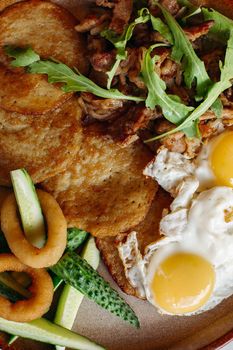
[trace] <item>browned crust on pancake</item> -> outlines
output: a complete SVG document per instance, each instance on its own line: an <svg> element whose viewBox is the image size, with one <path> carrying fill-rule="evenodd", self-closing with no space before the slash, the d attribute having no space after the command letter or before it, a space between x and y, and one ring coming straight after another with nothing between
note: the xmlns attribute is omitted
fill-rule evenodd
<svg viewBox="0 0 233 350"><path fill-rule="evenodd" d="M88 64L85 55L86 50L84 38L82 34L76 32L74 28L77 22L74 16L64 8L48 1L33 0L18 2L6 8L0 15L0 45L1 49L0 54L0 60L5 63L5 55L2 49L5 45L12 45L22 47L29 46L33 48L42 58L47 59L52 57L66 64L71 67L77 67L83 73L87 72Z"/></svg>
<svg viewBox="0 0 233 350"><path fill-rule="evenodd" d="M81 116L81 111L76 99L74 98L67 102L60 108L48 114L37 116L17 114L0 110L0 185L6 185L10 184L9 172L15 169L24 167L29 173L36 184L66 169L72 161L72 159L75 155L81 144L82 137Z"/></svg>
<svg viewBox="0 0 233 350"><path fill-rule="evenodd" d="M42 184L43 188L55 196L65 215L69 226L76 226L90 232L95 236L101 237L106 236L114 236L120 232L124 232L133 227L143 220L147 213L156 191L157 187L153 180L145 177L142 172L144 167L153 155L150 152L142 143L135 143L123 149L107 138L89 133L85 135L84 141L73 163L64 173L52 178Z"/></svg>
<svg viewBox="0 0 233 350"><path fill-rule="evenodd" d="M165 208L169 208L172 199L171 199L170 195L161 188L159 188L154 200L148 213L144 220L137 226L133 230L137 232L137 237L140 251L143 254L146 246L160 238L159 231L159 224L162 216L162 212ZM130 284L125 276L124 267L120 258L116 245L118 241L124 239L124 235L125 237L130 232L113 237L96 238L96 244L99 250L100 250L101 256L111 275L120 288L127 294L135 296L140 297L137 292Z"/></svg>

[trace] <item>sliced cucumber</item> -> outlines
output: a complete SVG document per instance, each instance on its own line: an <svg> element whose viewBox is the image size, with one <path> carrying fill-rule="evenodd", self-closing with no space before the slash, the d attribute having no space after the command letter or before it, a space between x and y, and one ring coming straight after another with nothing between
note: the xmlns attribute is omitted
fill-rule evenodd
<svg viewBox="0 0 233 350"><path fill-rule="evenodd" d="M0 274L0 282L1 282L5 285L13 290L20 295L25 298L29 298L31 297L31 293L18 282L8 273L6 272ZM11 300L14 301L16 300Z"/></svg>
<svg viewBox="0 0 233 350"><path fill-rule="evenodd" d="M108 283L83 259L78 255L74 252L67 252L60 260L57 264L50 268L55 273L67 283L75 288L102 307L107 310L126 321L130 323L134 326L139 327L139 322L137 317L134 312L130 307L119 295L116 291L112 289Z"/></svg>
<svg viewBox="0 0 233 350"><path fill-rule="evenodd" d="M19 169L10 172L11 178L16 199L18 206L23 227L25 235L32 245L38 248L42 248L44 246L46 239L46 234L44 220L42 212L40 205L33 182L28 174L25 169Z"/></svg>
<svg viewBox="0 0 233 350"><path fill-rule="evenodd" d="M73 324L75 320L78 310L82 302L84 295L80 292L71 286L66 284L63 290L59 300L55 317L54 322L58 325L62 326L68 329L72 329ZM84 248L82 253L82 257L95 269L98 267L100 258L98 249L96 247L95 242L93 237L91 237L86 244ZM56 350L64 350L64 347L56 346Z"/></svg>
<svg viewBox="0 0 233 350"><path fill-rule="evenodd" d="M66 249L69 250L73 251L77 249L87 238L89 234L86 231L78 229L79 228L73 227L72 228L68 228L67 233L67 245Z"/></svg>
<svg viewBox="0 0 233 350"><path fill-rule="evenodd" d="M0 282L0 295L5 298L11 300L13 302L19 301L21 299L26 299L23 297L17 292L13 289L4 284L5 283Z"/></svg>
<svg viewBox="0 0 233 350"><path fill-rule="evenodd" d="M104 348L97 344L84 337L64 328L54 324L46 319L42 318L26 323L14 322L10 321L0 318L0 330L9 333L13 333L18 336L20 336L38 341L47 343L71 348L76 350L100 350Z"/></svg>

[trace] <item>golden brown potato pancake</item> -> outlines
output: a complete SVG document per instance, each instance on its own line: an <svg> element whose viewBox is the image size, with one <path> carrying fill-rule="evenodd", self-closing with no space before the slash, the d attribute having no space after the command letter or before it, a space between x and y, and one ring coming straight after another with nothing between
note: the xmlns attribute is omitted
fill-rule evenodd
<svg viewBox="0 0 233 350"><path fill-rule="evenodd" d="M171 202L171 196L161 188L159 188L148 213L144 220L137 226L133 230L137 232L137 237L139 244L139 248L142 254L144 253L144 250L147 245L159 239L159 223L161 219L163 209L168 208ZM113 278L121 289L127 294L139 297L136 290L132 287L128 281L125 276L124 269L122 262L119 256L118 251L116 244L118 241L123 239L129 233L125 233L114 237L96 238L96 242L97 246L100 251L102 258L108 269Z"/></svg>
<svg viewBox="0 0 233 350"><path fill-rule="evenodd" d="M61 61L71 67L77 67L81 72L85 72L87 68L87 61L85 58L85 42L82 35L76 32L74 28L78 21L66 9L48 1L33 0L19 2L8 7L0 14L0 42L1 52L0 59L4 64L5 60L5 55L2 48L6 45L12 45L20 47L31 47L43 58L52 58Z"/></svg>
<svg viewBox="0 0 233 350"><path fill-rule="evenodd" d="M120 232L124 232L133 227L143 220L148 211L155 194L156 186L154 182L146 178L142 173L145 164L151 159L152 155L146 147L140 143L135 143L123 149L110 140L106 138L90 133L86 133L81 148L72 164L65 172L50 179L42 184L43 188L53 194L58 201L66 217L69 226L75 226L90 232L95 236L101 237L106 236L114 236Z"/></svg>
<svg viewBox="0 0 233 350"><path fill-rule="evenodd" d="M41 75L24 73L21 69L11 70L0 64L0 108L10 112L14 112L33 115L43 114L60 106L67 100L72 97L72 94L63 92L57 85L47 83L47 78Z"/></svg>
<svg viewBox="0 0 233 350"><path fill-rule="evenodd" d="M76 19L65 9L50 2L37 0L29 0L31 1L20 2L6 8L0 15L0 107L8 111L26 114L43 114L59 106L66 100L71 97L71 94L67 94L62 91L58 85L48 84L46 76L26 74L23 69L14 69L9 66L10 61L4 51L4 45L10 45L21 47L31 47L43 58L53 58L63 62L72 67L77 67L80 71L85 73L87 69L87 61L85 58L85 49L82 35L76 32L74 28L77 23Z"/></svg>
<svg viewBox="0 0 233 350"><path fill-rule="evenodd" d="M71 162L81 144L82 137L81 116L81 110L76 100L72 98L61 107L48 114L37 116L23 115L5 111L0 109L0 185L8 185L10 182L9 171L23 167L28 171L35 183L40 182L64 170Z"/></svg>

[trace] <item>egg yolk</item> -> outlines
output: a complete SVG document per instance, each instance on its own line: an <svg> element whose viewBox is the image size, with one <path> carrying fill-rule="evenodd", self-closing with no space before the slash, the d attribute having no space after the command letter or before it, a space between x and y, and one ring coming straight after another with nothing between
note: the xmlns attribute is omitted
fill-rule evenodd
<svg viewBox="0 0 233 350"><path fill-rule="evenodd" d="M210 297L214 287L215 279L215 274L213 266L204 258L196 254L179 252L166 258L159 266L155 274L151 284L151 288L156 305L168 312L174 314L183 314L196 311L207 302Z"/></svg>
<svg viewBox="0 0 233 350"><path fill-rule="evenodd" d="M216 185L223 185L233 187L233 132L229 131L231 132L226 132L217 137L216 142L214 143L210 161L212 169L216 178Z"/></svg>

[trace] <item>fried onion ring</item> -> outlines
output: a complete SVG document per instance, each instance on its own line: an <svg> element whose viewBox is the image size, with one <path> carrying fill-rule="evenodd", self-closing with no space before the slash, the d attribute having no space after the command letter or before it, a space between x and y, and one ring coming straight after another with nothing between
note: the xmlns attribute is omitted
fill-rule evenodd
<svg viewBox="0 0 233 350"><path fill-rule="evenodd" d="M34 268L40 268L52 266L60 259L66 247L67 233L67 225L63 214L56 200L48 193L40 190L36 190L38 195L47 226L47 240L44 247L40 249L33 246L30 243L26 238L22 230L20 221L18 214L17 204L14 195L12 194L7 197L3 204L1 212L1 227L12 253L24 264Z"/></svg>
<svg viewBox="0 0 233 350"><path fill-rule="evenodd" d="M29 290L31 293L31 298L26 300L21 300L14 303L11 302L7 299L1 296L0 297L0 317L4 318L11 321L20 322L27 322L31 321L40 317L48 311L52 302L53 294L53 285L52 280L48 273L45 269L34 269L23 264L12 254L0 254L0 272L10 271L23 272L27 273L31 278L32 282Z"/></svg>

